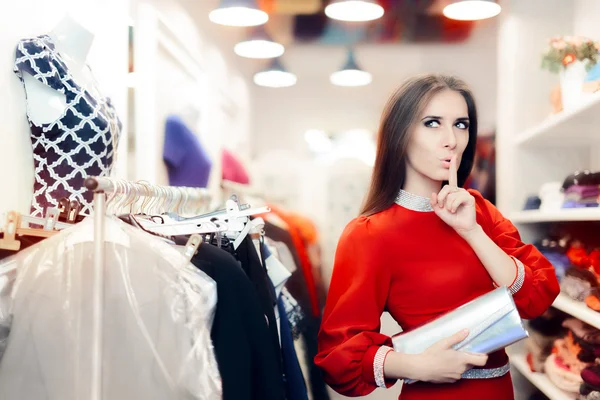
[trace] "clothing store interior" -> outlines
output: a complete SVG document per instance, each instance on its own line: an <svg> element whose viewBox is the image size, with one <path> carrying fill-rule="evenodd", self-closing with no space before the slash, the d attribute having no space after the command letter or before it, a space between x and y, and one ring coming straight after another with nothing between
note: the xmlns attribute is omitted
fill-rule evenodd
<svg viewBox="0 0 600 400"><path fill-rule="evenodd" d="M0 394L1 400L193 400L338 400L353 397L375 400L430 399L600 400L600 134L600 0L9 0L0 2L0 80L3 127L0 132ZM439 193L410 191L418 182L439 184Z"/></svg>

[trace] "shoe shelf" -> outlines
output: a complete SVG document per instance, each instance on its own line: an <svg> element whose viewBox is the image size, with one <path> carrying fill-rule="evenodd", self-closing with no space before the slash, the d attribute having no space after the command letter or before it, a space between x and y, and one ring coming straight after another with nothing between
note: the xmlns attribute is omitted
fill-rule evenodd
<svg viewBox="0 0 600 400"><path fill-rule="evenodd" d="M589 308L585 303L574 300L570 298L564 293L561 292L553 304L553 307L573 316L574 317L590 325L600 329L600 313Z"/></svg>
<svg viewBox="0 0 600 400"><path fill-rule="evenodd" d="M511 366L518 371L551 400L574 400L577 396L574 394L566 392L556 387L546 374L531 371L527 362L524 354L515 352L516 353L509 353Z"/></svg>
<svg viewBox="0 0 600 400"><path fill-rule="evenodd" d="M600 221L600 208L580 208L578 209L564 209L548 212L537 210L530 210L515 212L511 214L510 219L513 223L532 223L555 222L565 222L588 221Z"/></svg>

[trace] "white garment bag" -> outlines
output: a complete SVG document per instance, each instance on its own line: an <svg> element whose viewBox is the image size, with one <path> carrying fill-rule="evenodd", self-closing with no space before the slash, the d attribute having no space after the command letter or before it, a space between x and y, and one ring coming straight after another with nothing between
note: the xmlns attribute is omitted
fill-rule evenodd
<svg viewBox="0 0 600 400"><path fill-rule="evenodd" d="M221 399L221 381L211 342L210 335L217 299L215 282L195 267L178 251L158 238L132 227L113 217L105 217L104 267L102 273L101 318L99 331L94 328L94 265L93 222L90 218L0 262L0 400L80 400L87 399L114 400ZM97 360L101 360L100 388L95 389L93 375ZM99 338L102 346L94 346L94 340ZM101 349L98 358L94 354L94 349Z"/></svg>

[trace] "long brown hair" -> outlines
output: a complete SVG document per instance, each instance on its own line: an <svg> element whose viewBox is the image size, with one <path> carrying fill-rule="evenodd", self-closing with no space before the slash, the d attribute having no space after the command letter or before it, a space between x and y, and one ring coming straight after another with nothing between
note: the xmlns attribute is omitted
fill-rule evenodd
<svg viewBox="0 0 600 400"><path fill-rule="evenodd" d="M406 175L406 154L409 141L411 128L428 102L435 94L447 89L460 93L466 101L470 123L469 128L469 140L461 161L457 174L459 186L463 186L473 167L477 134L477 113L474 98L468 86L461 80L452 76L436 74L427 74L413 77L403 83L388 101L382 115L378 134L376 158L369 192L361 212L362 215L371 215L382 211L388 208L393 204L398 193L404 186Z"/></svg>

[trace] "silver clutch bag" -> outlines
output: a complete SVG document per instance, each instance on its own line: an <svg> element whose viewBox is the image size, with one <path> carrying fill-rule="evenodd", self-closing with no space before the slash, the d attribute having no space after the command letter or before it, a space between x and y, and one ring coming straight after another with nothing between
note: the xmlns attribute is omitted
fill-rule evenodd
<svg viewBox="0 0 600 400"><path fill-rule="evenodd" d="M528 337L528 333L524 327L511 294L506 287L500 287L479 297L423 325L405 332L398 333L392 337L394 351L410 354L416 354L421 353L435 343L442 339L453 335L463 329L470 330L466 339L452 347L456 350L488 354L503 348Z"/></svg>

